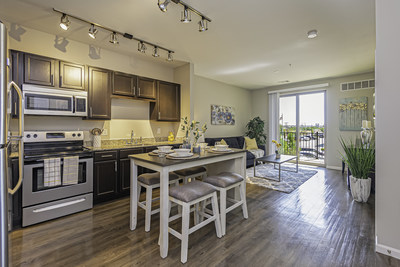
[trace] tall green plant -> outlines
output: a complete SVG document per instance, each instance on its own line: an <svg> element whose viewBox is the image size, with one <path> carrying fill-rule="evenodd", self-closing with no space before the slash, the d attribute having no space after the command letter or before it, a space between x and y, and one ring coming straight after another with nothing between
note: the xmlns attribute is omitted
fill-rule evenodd
<svg viewBox="0 0 400 267"><path fill-rule="evenodd" d="M249 121L246 126L246 135L251 138L255 138L258 145L264 145L266 142L267 135L264 133L264 121L258 116Z"/></svg>
<svg viewBox="0 0 400 267"><path fill-rule="evenodd" d="M348 166L351 172L352 176L362 179L368 179L368 176L372 171L375 164L375 149L371 146L367 148L361 144L357 144L352 141L345 142L345 140L341 137L339 140L344 151L344 154L340 153Z"/></svg>

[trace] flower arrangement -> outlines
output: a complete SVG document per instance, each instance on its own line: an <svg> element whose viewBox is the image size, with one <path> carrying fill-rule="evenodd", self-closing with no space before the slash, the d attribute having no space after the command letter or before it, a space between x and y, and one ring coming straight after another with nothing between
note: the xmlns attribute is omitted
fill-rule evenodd
<svg viewBox="0 0 400 267"><path fill-rule="evenodd" d="M279 153L280 151L281 146L283 145L275 140L272 140L272 144L273 142L276 146L276 148L275 152L277 155L281 153Z"/></svg>
<svg viewBox="0 0 400 267"><path fill-rule="evenodd" d="M207 129L207 125L205 122L204 124L201 128L201 130L199 129L198 124L196 124L196 128L193 130L194 140L195 138L194 144L197 144L198 140L202 134L203 135L206 131ZM198 121L197 123L199 123Z"/></svg>
<svg viewBox="0 0 400 267"><path fill-rule="evenodd" d="M207 125L206 123L200 128L199 126L200 122L193 120L190 123L187 117L183 118L182 119L182 124L181 128L185 133L185 135L186 141L190 136L192 133L194 138L194 143L196 144L201 135L205 133L207 129Z"/></svg>

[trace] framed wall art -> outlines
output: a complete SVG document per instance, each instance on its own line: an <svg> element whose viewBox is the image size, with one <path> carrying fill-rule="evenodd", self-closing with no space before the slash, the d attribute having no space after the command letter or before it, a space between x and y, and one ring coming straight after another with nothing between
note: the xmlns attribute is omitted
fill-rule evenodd
<svg viewBox="0 0 400 267"><path fill-rule="evenodd" d="M220 105L211 105L211 124L214 125L235 125L235 112L233 107L226 106Z"/></svg>

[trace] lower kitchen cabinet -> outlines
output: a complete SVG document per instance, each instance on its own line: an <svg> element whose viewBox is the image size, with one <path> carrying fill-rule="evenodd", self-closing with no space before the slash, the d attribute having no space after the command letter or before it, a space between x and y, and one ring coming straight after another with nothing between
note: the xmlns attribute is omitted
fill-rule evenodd
<svg viewBox="0 0 400 267"><path fill-rule="evenodd" d="M125 196L130 194L130 160L128 156L132 154L138 154L143 153L143 149L141 148L137 148L133 149L124 149L120 150L119 169L118 193ZM143 171L141 167L139 167L138 170L138 174L141 174Z"/></svg>
<svg viewBox="0 0 400 267"><path fill-rule="evenodd" d="M94 172L93 182L94 188L93 192L94 196L94 203L98 203L104 201L111 200L117 196L117 186L118 170L117 155L117 151L109 151L105 152L95 152Z"/></svg>

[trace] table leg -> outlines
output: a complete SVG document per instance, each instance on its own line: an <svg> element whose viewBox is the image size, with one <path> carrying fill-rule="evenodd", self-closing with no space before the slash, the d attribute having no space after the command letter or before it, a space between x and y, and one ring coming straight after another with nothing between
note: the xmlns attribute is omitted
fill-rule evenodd
<svg viewBox="0 0 400 267"><path fill-rule="evenodd" d="M130 177L130 224L130 228L131 230L135 230L137 223L137 200L138 202L137 193L137 166L134 161L131 158L130 163L131 170Z"/></svg>
<svg viewBox="0 0 400 267"><path fill-rule="evenodd" d="M169 181L169 177L168 169L164 167L160 173L160 238L160 254L162 258L163 258L167 257L168 253L168 210L169 194L168 189Z"/></svg>
<svg viewBox="0 0 400 267"><path fill-rule="evenodd" d="M256 157L254 160L254 177L256 177Z"/></svg>
<svg viewBox="0 0 400 267"><path fill-rule="evenodd" d="M281 180L281 164L277 164L279 165L279 183Z"/></svg>
<svg viewBox="0 0 400 267"><path fill-rule="evenodd" d="M299 159L297 156L296 161L296 173L298 173L298 169Z"/></svg>

